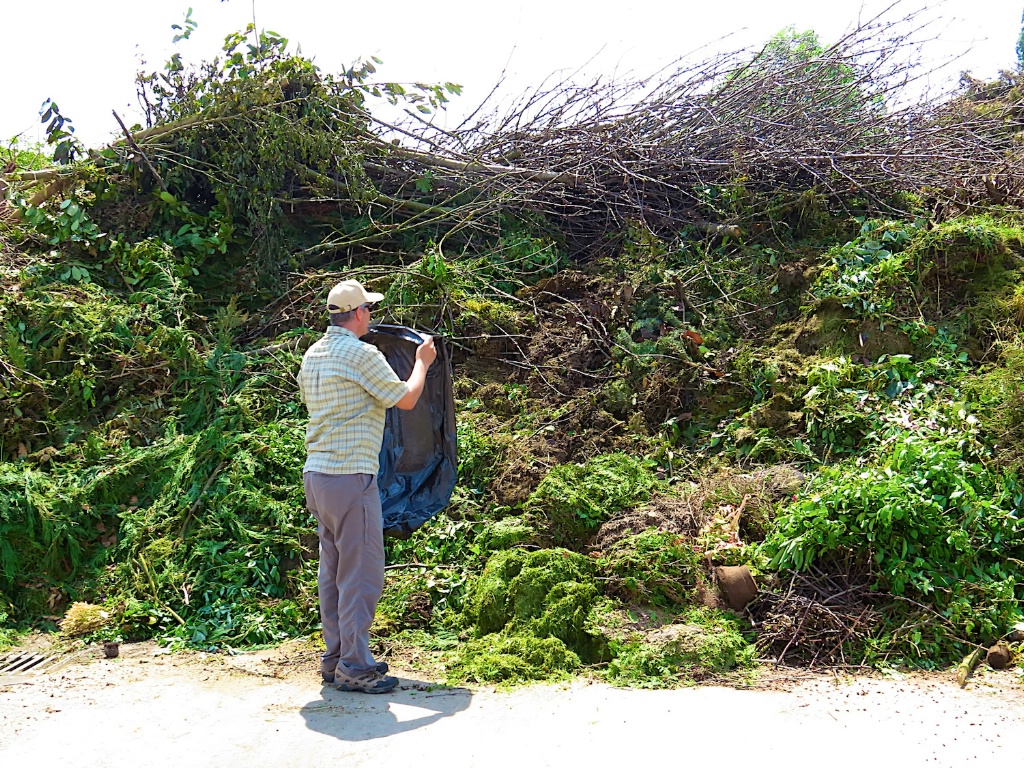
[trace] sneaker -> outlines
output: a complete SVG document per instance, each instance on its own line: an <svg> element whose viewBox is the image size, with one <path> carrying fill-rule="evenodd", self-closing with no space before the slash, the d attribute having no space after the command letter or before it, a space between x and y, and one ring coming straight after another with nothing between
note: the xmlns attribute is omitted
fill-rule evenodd
<svg viewBox="0 0 1024 768"><path fill-rule="evenodd" d="M341 691L360 692L374 694L391 692L398 684L398 678L382 675L375 670L356 676L349 676L336 673L334 683L337 689Z"/></svg>
<svg viewBox="0 0 1024 768"><path fill-rule="evenodd" d="M389 665L385 662L378 662L375 666L375 671L382 675L386 675L389 670ZM322 673L322 678L324 682L330 684L334 683L335 675L332 673Z"/></svg>

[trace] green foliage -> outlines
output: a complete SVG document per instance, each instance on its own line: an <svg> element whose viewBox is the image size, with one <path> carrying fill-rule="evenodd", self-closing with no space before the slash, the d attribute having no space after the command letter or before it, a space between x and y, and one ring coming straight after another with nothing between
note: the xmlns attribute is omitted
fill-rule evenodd
<svg viewBox="0 0 1024 768"><path fill-rule="evenodd" d="M1018 37L1016 45L1017 65L1018 71L1024 71L1024 26L1022 26L1021 34ZM1024 15L1022 15L1022 25L1024 25Z"/></svg>
<svg viewBox="0 0 1024 768"><path fill-rule="evenodd" d="M774 250L757 243L749 245L726 242L707 246L699 242L685 240L665 257L665 267L651 276L651 282L664 287L646 299L638 316L661 317L669 327L697 327L705 345L710 352L725 347L744 333L744 326L737 319L752 307L767 307L779 303L772 293L772 284L778 258ZM684 324L682 308L679 302L680 290L687 305ZM656 308L645 302L657 302ZM769 310L767 317L774 317Z"/></svg>
<svg viewBox="0 0 1024 768"><path fill-rule="evenodd" d="M300 477L303 455L303 425L286 421L246 427L245 417L223 415L198 434L180 434L171 429L162 439L148 446L106 445L94 434L99 453L57 464L48 472L0 464L0 522L5 546L0 546L0 591L8 595L21 615L32 617L33 583L62 585L75 596L129 599L140 592L149 602L126 613L127 633L142 637L161 632L201 646L268 642L308 628L317 618L312 592L316 570L294 564L301 549L300 536L310 528L302 502ZM184 624L170 623L176 613Z"/></svg>
<svg viewBox="0 0 1024 768"><path fill-rule="evenodd" d="M337 76L322 72L311 60L288 50L288 39L272 31L256 31L251 24L245 31L226 36L221 57L191 68L175 53L162 70L138 75L138 85L149 124L172 124L177 130L147 152L163 184L154 211L150 233L171 231L174 239L201 250L207 246L232 258L211 264L205 285L229 284L230 291L241 293L276 286L282 269L291 263L296 239L306 235L285 223L290 201L300 188L317 188L324 197L352 202L352 219L339 219L337 227L358 242L361 236L374 237L374 220L365 216L366 208L381 197L365 171L364 162L389 150L385 141L377 140L367 111L372 100L383 99L428 113L444 106L450 94L460 93L459 85L404 84L371 80L377 69L373 61L361 62ZM97 191L116 205L123 195L114 179L97 184ZM147 169L127 166L136 182L149 183ZM177 39L189 37L193 23L187 15ZM245 270L238 272L228 266L244 255ZM246 244L239 252L228 248L240 240ZM390 221L380 222L390 231Z"/></svg>
<svg viewBox="0 0 1024 768"><path fill-rule="evenodd" d="M433 600L432 591L436 584L436 576L432 573L409 570L386 574L384 591L378 603L371 631L374 636L392 636L404 631L422 629L430 624L433 611Z"/></svg>
<svg viewBox="0 0 1024 768"><path fill-rule="evenodd" d="M474 540L483 523L468 519L459 519L447 510L442 512L432 520L433 525L419 530L408 541L396 540L391 543L390 558L396 562L403 562L403 558L415 558L431 564L440 565L470 565L479 553ZM453 506L459 505L457 499Z"/></svg>
<svg viewBox="0 0 1024 768"><path fill-rule="evenodd" d="M588 622L590 611L598 595L592 562L584 556L563 549L549 549L531 552L515 549L494 554L473 586L466 605L466 613L480 637L507 629L511 633L525 633L541 638L556 637L583 659L592 661L601 658L605 652L603 638L591 630Z"/></svg>
<svg viewBox="0 0 1024 768"><path fill-rule="evenodd" d="M181 278L173 252L165 245L149 240L109 250L102 261L85 264L71 260L44 262L22 281L20 300L0 306L0 349L23 374L0 383L0 415L7 437L2 449L9 455L21 443L29 452L79 438L102 423L105 430L131 429L134 440L153 439L164 429L160 422L174 402L187 403L187 410L198 418L210 418L209 379L202 371L218 365L223 355L203 355L203 338L183 325L182 318L194 302L194 295ZM115 273L120 287L110 281Z"/></svg>
<svg viewBox="0 0 1024 768"><path fill-rule="evenodd" d="M32 207L24 208L24 220L46 238L50 245L66 244L89 245L103 237L98 227L89 217L80 201L76 201L74 197L68 197L59 203L53 211Z"/></svg>
<svg viewBox="0 0 1024 768"><path fill-rule="evenodd" d="M830 253L829 263L820 273L811 290L811 295L821 301L831 299L851 310L855 316L886 321L893 313L906 309L914 281L914 265L901 253L911 241L914 230L901 223L869 221L863 224L859 238L835 249Z"/></svg>
<svg viewBox="0 0 1024 768"><path fill-rule="evenodd" d="M693 608L679 616L676 623L661 628L642 640L617 641L611 644L614 656L604 673L607 680L615 684L646 688L663 688L696 681L740 667L752 666L755 649L744 636L745 627L741 621L732 615L706 608Z"/></svg>
<svg viewBox="0 0 1024 768"><path fill-rule="evenodd" d="M40 115L41 123L45 125L46 140L48 144L53 146L53 160L59 164L63 165L72 163L84 150L83 146L74 136L74 127L71 119L62 114L56 102L51 99L46 99L40 109Z"/></svg>
<svg viewBox="0 0 1024 768"><path fill-rule="evenodd" d="M864 384L862 369L843 357L817 365L808 373L807 382L810 386L804 397L808 437L819 439L826 446L829 453L851 453L859 450L865 438L876 426L871 407L877 404L878 394L869 392Z"/></svg>
<svg viewBox="0 0 1024 768"><path fill-rule="evenodd" d="M457 421L457 440L459 448L459 484L470 493L480 495L486 490L497 468L505 447L501 441L481 428L480 424L467 415Z"/></svg>
<svg viewBox="0 0 1024 768"><path fill-rule="evenodd" d="M650 603L661 606L684 604L693 600L697 586L704 581L702 555L692 540L673 534L650 530L624 538L602 553L598 566L610 581L605 593L617 595L628 602Z"/></svg>
<svg viewBox="0 0 1024 768"><path fill-rule="evenodd" d="M856 648L870 659L950 660L969 642L992 640L1019 618L1020 506L1024 291L1019 284L1024 235L1012 215L965 216L941 222L858 219L813 185L766 197L742 168L691 189L693 205L706 220L744 222L710 237L696 225L673 235L634 221L604 235L619 257L571 262L567 235L525 209L480 209L483 188L455 192L442 170L412 170L392 200L377 189L380 160L397 149L380 135L367 111L375 99L430 113L459 86L376 82L374 60L333 76L291 51L284 36L252 28L227 38L221 58L190 69L178 54L139 81L148 124L131 128L147 157L120 143L90 155L61 199L28 207L0 235L0 646L30 622L44 626L75 600L115 609L118 618L92 637L161 637L175 646L218 647L270 643L316 627L314 526L302 499L303 415L295 395L296 341L308 340L322 317L322 288L345 274L386 295L387 320L448 332L455 353L460 471L450 506L407 541L388 541L387 581L373 633L446 656L451 681L506 682L561 678L606 662L608 679L621 684L663 686L698 680L750 662L743 622L693 606L705 585L703 520L672 507L637 510L668 481L694 484L690 502L713 520L744 504L741 547L720 555L780 570L825 568L838 557L871 564L879 627ZM763 96L751 136L782 113L833 126L855 146L857 122L883 108L855 69L827 58L815 35L786 29L712 97L727 100L738 86ZM631 513L673 515L675 534L644 530L585 556L578 553L606 522ZM803 478L784 491L733 484L741 468L778 461L797 464L812 477L808 489L792 499ZM62 162L77 157L71 123L51 101L44 110L50 145ZM631 617L615 630L601 627L603 606ZM19 168L42 165L38 151L12 148ZM189 13L174 28L176 43L188 39L196 24Z"/></svg>
<svg viewBox="0 0 1024 768"><path fill-rule="evenodd" d="M971 400L975 403L981 431L1000 464L1009 472L1018 472L1024 465L1024 383L1024 350L1016 343L1002 350L1000 365L991 367L966 381L964 387Z"/></svg>
<svg viewBox="0 0 1024 768"><path fill-rule="evenodd" d="M895 426L904 428L910 419L929 419L938 395L944 393L936 382L960 377L965 369L966 353L961 353L943 329L930 339L931 355L919 361L910 355L882 355L874 364L854 363L852 359L842 356L812 366L807 373L808 390L803 394L807 434L825 458L839 455L860 453L873 444L876 433L885 433Z"/></svg>
<svg viewBox="0 0 1024 768"><path fill-rule="evenodd" d="M541 235L526 222L506 216L503 221L502 233L494 248L488 250L484 257L475 265L479 278L490 283L505 293L513 293L524 285L530 285L552 275L569 264L565 253L552 237Z"/></svg>
<svg viewBox="0 0 1024 768"><path fill-rule="evenodd" d="M647 500L658 483L651 469L644 461L622 453L615 453L596 457L582 464L566 464L555 467L548 473L528 499L526 506L531 513L546 520L552 536L558 544L578 547L583 543L583 539L612 514Z"/></svg>
<svg viewBox="0 0 1024 768"><path fill-rule="evenodd" d="M10 617L0 597L0 650L3 650L15 644L16 644L19 632L10 624Z"/></svg>
<svg viewBox="0 0 1024 768"><path fill-rule="evenodd" d="M18 169L29 170L39 170L50 166L53 162L46 153L43 145L37 143L26 141L20 136L16 136L9 141L7 147L3 152L6 161L13 162Z"/></svg>
<svg viewBox="0 0 1024 768"><path fill-rule="evenodd" d="M911 432L897 431L883 443L871 463L854 462L823 468L798 500L781 512L764 547L773 568L803 570L829 556L869 557L881 590L933 606L940 618L904 640L898 651L909 658L952 659L963 652L961 637L984 642L998 638L1022 617L1014 590L1021 576L1016 565L1024 554L1024 530L1015 512L1024 498L1014 478L990 469L973 434L973 418L962 411L951 414L934 413L934 425Z"/></svg>
<svg viewBox="0 0 1024 768"><path fill-rule="evenodd" d="M877 320L883 329L887 323L920 320L926 309L941 312L941 293L931 302L932 284L958 285L963 294L978 292L986 287L985 273L999 273L1011 251L1024 252L1024 233L1019 229L983 216L951 220L933 228L925 228L923 220L912 223L877 220L864 220L858 238L832 249L827 255L828 262L818 275L809 293L821 302L832 301L850 311L853 317Z"/></svg>
<svg viewBox="0 0 1024 768"><path fill-rule="evenodd" d="M189 7L181 25L177 24L171 25L171 29L177 31L172 39L172 43L178 43L179 41L189 39L193 31L198 27L198 23L192 19L192 13L193 9Z"/></svg>
<svg viewBox="0 0 1024 768"><path fill-rule="evenodd" d="M450 658L446 666L448 683L455 684L466 682L485 683L517 683L541 680L563 680L582 666L579 657L565 646L562 641L554 637L541 638L530 634L510 634L502 632L470 640L460 645Z"/></svg>

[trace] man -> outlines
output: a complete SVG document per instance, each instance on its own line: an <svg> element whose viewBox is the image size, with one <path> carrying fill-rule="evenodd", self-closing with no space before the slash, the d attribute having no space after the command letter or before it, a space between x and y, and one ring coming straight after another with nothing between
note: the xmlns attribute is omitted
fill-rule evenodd
<svg viewBox="0 0 1024 768"><path fill-rule="evenodd" d="M322 678L344 691L384 693L394 689L399 679L386 675L388 665L376 662L369 649L369 631L384 584L384 554L381 502L376 481L387 407L411 410L422 394L427 370L437 355L432 338L427 337L417 350L413 370L406 382L397 377L379 350L359 340L369 329L372 305L384 298L382 294L367 292L359 282L347 279L330 289L327 302L330 324L323 337L306 351L298 377L301 397L310 415L306 433L307 458L303 474L307 506L317 520L320 543L319 600L326 650L321 659Z"/></svg>

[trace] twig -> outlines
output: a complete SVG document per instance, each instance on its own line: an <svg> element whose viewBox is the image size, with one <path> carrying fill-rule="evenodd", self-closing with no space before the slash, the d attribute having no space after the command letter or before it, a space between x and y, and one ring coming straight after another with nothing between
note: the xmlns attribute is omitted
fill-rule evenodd
<svg viewBox="0 0 1024 768"><path fill-rule="evenodd" d="M158 183L161 189L166 193L167 187L160 175L146 154L139 146L126 126L115 110L111 112L124 132L126 140L131 148L142 158Z"/></svg>
<svg viewBox="0 0 1024 768"><path fill-rule="evenodd" d="M411 568L438 569L456 570L457 566L445 565L433 565L418 563L404 563L400 564L394 564L385 566L385 570L391 570Z"/></svg>

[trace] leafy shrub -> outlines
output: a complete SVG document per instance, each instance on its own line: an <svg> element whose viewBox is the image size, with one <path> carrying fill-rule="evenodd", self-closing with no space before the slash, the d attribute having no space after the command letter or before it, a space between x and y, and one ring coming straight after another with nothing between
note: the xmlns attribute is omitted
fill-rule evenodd
<svg viewBox="0 0 1024 768"><path fill-rule="evenodd" d="M820 470L802 496L776 518L774 530L763 546L773 568L804 570L827 556L849 553L872 558L878 587L899 598L904 596L933 610L940 621L926 622L900 651L912 657L923 653L934 658L953 658L962 650L960 637L986 642L1000 636L1022 616L1015 594L1021 575L1015 564L1024 556L1024 525L1015 512L1024 497L1012 476L1003 476L983 464L968 430L949 427L915 432L898 432L881 449L876 460L865 466L855 461Z"/></svg>
<svg viewBox="0 0 1024 768"><path fill-rule="evenodd" d="M904 305L912 301L911 289L915 281L914 263L901 253L911 241L916 229L903 223L871 220L863 224L858 238L832 249L828 255L828 262L818 275L810 291L811 295L820 301L831 299L852 312L854 316L883 320L893 313L904 309Z"/></svg>

